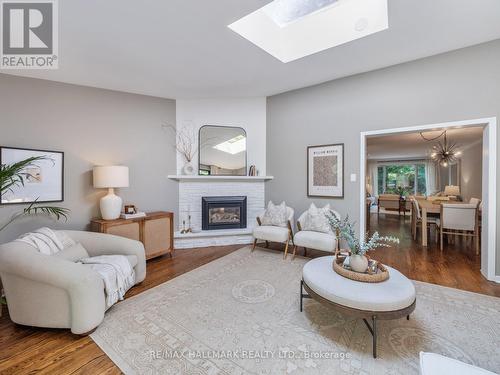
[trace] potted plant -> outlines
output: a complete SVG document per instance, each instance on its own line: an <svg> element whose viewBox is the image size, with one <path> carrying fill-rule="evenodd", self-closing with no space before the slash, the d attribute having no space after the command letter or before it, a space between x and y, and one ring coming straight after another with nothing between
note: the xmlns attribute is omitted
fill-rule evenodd
<svg viewBox="0 0 500 375"><path fill-rule="evenodd" d="M23 186L27 177L26 168L36 166L36 161L47 160L47 157L41 156L39 157L32 157L10 165L6 164L0 165L0 191L2 196L16 187ZM22 217L33 215L44 215L52 217L58 220L62 218L66 219L69 212L69 210L63 207L39 205L36 200L30 203L24 210L15 214L6 222L0 225L0 231L4 230L9 225Z"/></svg>
<svg viewBox="0 0 500 375"><path fill-rule="evenodd" d="M354 223L349 222L349 218L348 216L343 220L339 219L335 214L329 213L327 217L329 224L334 232L336 232L339 240L343 239L346 241L350 251L349 261L349 265L352 270L356 272L366 272L369 262L366 253L380 247L390 247L389 243L399 243L399 239L392 236L380 236L378 232L373 233L371 237L367 237L365 241L361 241L356 234L354 227Z"/></svg>
<svg viewBox="0 0 500 375"><path fill-rule="evenodd" d="M24 186L25 180L27 176L26 168L36 166L36 162L43 160L47 160L47 157L42 156L38 157L32 157L13 164L4 164L0 165L0 198L8 192L13 190L15 187ZM26 208L10 217L5 223L0 224L0 232L15 221L25 216L38 215L45 215L54 218L58 220L62 218L66 219L69 212L69 210L63 207L40 205L35 201L30 203ZM7 304L3 296L1 280L0 283L0 304ZM0 317L1 315L1 305L0 306Z"/></svg>

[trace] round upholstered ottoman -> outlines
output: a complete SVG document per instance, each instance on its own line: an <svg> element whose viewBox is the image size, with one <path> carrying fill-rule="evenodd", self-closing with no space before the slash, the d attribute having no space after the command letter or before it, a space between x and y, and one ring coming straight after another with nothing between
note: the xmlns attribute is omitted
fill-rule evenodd
<svg viewBox="0 0 500 375"><path fill-rule="evenodd" d="M376 359L377 320L388 320L408 317L415 310L416 296L415 288L412 282L397 270L386 266L389 271L390 276L388 280L378 283L368 283L351 280L336 273L332 267L334 256L327 256L311 260L303 268L300 293L300 311L302 311L303 298L312 298L333 308L342 313L363 319L373 337L373 355ZM370 325L367 319L372 320Z"/></svg>

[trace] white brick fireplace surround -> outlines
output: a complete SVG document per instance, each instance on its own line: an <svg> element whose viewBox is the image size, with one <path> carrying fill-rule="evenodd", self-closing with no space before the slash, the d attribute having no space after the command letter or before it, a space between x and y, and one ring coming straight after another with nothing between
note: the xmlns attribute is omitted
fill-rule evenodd
<svg viewBox="0 0 500 375"><path fill-rule="evenodd" d="M256 217L263 212L265 205L265 181L273 178L269 176L262 177L238 176L170 176L168 177L179 181L179 214L178 219L179 227L174 234L174 245L176 249L239 244L248 244L252 242L252 230L256 223ZM202 231L202 197L210 197L213 196L247 196L247 229L227 229ZM191 217L191 227L194 233L181 234L182 223L185 219L187 227L189 214Z"/></svg>

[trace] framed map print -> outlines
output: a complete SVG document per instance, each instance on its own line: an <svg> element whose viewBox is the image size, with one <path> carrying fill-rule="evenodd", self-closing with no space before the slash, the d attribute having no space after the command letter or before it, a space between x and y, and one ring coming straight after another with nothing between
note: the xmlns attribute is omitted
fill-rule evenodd
<svg viewBox="0 0 500 375"><path fill-rule="evenodd" d="M308 177L307 188L307 193L308 197L344 198L344 144L333 144L331 145L308 146L307 151L307 173Z"/></svg>
<svg viewBox="0 0 500 375"><path fill-rule="evenodd" d="M0 204L22 204L31 203L35 201L39 203L56 202L64 201L64 152L27 149L7 147L0 147L0 163L2 166L7 165L12 165L33 157L41 157L41 159L35 161L22 170L23 183L18 184L0 192L1 196Z"/></svg>

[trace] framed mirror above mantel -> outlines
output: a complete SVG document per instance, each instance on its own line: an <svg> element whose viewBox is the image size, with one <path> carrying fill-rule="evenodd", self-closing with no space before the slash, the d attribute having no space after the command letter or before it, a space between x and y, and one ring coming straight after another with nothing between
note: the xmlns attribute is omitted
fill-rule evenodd
<svg viewBox="0 0 500 375"><path fill-rule="evenodd" d="M199 150L198 155L199 159L198 168L198 175L203 176L247 176L247 135L245 129L238 127L206 125L199 128Z"/></svg>

